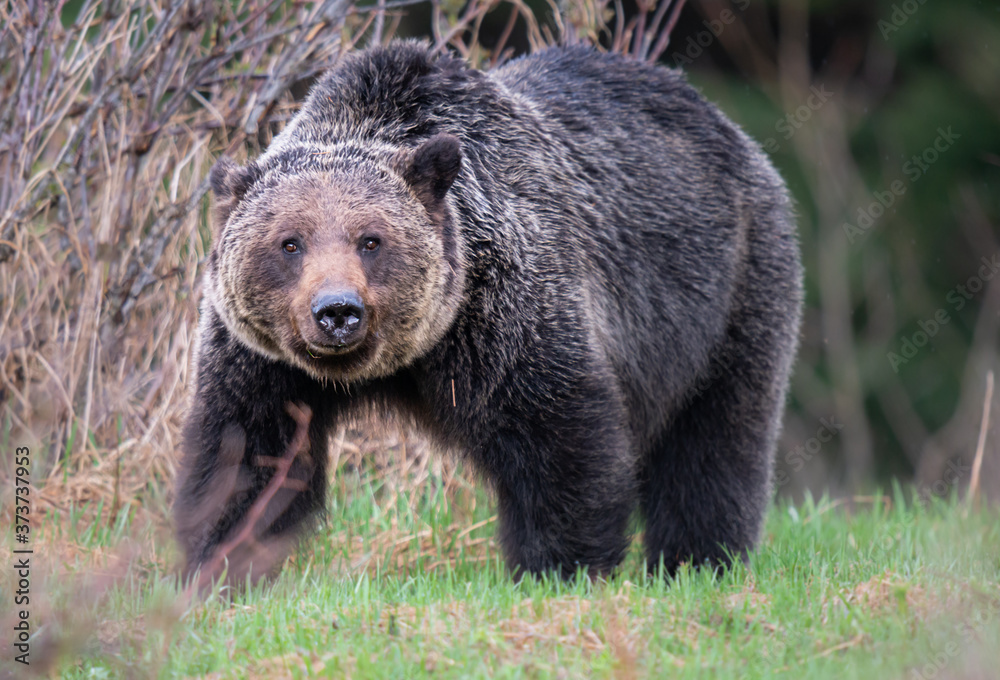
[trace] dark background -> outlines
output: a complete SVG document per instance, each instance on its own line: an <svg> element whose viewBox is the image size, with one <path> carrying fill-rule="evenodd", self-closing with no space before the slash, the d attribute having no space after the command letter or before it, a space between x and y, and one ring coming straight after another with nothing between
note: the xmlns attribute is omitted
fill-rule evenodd
<svg viewBox="0 0 1000 680"><path fill-rule="evenodd" d="M1000 3L743 2L733 11L737 19L697 56L698 37L706 42L704 21L717 20L730 3L697 1L685 9L672 36L669 61L685 61L691 80L767 149L797 199L808 295L802 344L779 461L781 491L797 495L805 488L839 494L865 491L894 479L915 480L923 497L965 487L978 436L987 371L996 368L1000 317L1000 229ZM983 468L983 487L995 495L1000 488L1000 459L995 405ZM825 443L824 419L843 426Z"/></svg>

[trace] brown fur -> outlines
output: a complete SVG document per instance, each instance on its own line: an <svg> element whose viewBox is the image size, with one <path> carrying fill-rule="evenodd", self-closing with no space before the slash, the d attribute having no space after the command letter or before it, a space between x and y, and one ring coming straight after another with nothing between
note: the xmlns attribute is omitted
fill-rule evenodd
<svg viewBox="0 0 1000 680"><path fill-rule="evenodd" d="M326 447L331 429L361 410L405 416L443 447L463 451L497 495L501 543L512 567L570 575L580 568L603 574L618 564L628 546L632 512L641 510L649 565L720 564L747 554L757 539L769 500L772 459L797 340L802 291L794 223L782 181L756 145L672 71L581 48L552 49L484 74L411 42L351 55L319 82L300 112L264 154L242 169L224 161L211 173L220 224L206 276L195 394L185 433L185 476L178 497L179 532L191 566L199 564L234 530L272 474L260 461L281 454L296 429L284 405L300 400L313 410L306 489L273 513L269 536L291 532L323 505ZM209 522L182 521L221 475L225 433L235 429L247 444L240 467L241 490ZM330 330L350 317L356 331Z"/></svg>

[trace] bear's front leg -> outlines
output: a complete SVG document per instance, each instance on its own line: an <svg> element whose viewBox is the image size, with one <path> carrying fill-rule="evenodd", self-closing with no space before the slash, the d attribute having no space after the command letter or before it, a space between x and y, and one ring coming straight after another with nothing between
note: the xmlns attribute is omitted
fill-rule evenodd
<svg viewBox="0 0 1000 680"><path fill-rule="evenodd" d="M519 420L517 426L506 428L497 435L487 457L499 504L499 538L510 568L536 574L545 571L554 571L564 578L571 577L581 568L590 575L606 575L622 561L630 542L630 519L637 500L637 480L628 441L619 418L614 418L615 408L600 408L614 401L610 398L604 402L596 398L582 409L568 404L569 413L540 415L538 419Z"/></svg>
<svg viewBox="0 0 1000 680"><path fill-rule="evenodd" d="M186 573L212 565L211 572L227 562L231 581L251 573L255 579L274 568L285 557L298 528L324 504L326 451L332 415L321 385L298 369L264 357L248 349L228 332L212 310L203 327L197 364L196 389L184 429L181 473L174 509L175 526L186 557ZM278 469L288 472L280 486L267 487Z"/></svg>

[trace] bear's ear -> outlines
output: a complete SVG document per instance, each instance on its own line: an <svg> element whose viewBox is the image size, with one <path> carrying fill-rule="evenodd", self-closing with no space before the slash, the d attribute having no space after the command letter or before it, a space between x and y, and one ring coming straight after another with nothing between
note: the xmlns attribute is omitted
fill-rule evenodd
<svg viewBox="0 0 1000 680"><path fill-rule="evenodd" d="M432 216L438 216L443 206L443 200L456 178L461 168L462 157L459 139L451 135L442 133L430 138L413 151L404 153L400 161L400 171L403 178Z"/></svg>
<svg viewBox="0 0 1000 680"><path fill-rule="evenodd" d="M228 158L222 156L212 168L209 175L209 182L215 196L214 209L213 232L217 235L224 225L233 209L256 179L256 174L251 167L242 168Z"/></svg>

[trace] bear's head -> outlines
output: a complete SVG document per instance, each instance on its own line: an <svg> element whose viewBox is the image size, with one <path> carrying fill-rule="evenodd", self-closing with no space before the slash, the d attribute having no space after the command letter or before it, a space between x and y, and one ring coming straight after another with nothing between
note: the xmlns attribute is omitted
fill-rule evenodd
<svg viewBox="0 0 1000 680"><path fill-rule="evenodd" d="M389 375L428 351L446 333L461 303L464 266L446 198L461 168L460 143L454 136L439 134L410 149L384 149L343 143L324 148L298 147L283 150L242 168L223 158L213 168L209 179L216 198L214 243L206 278L206 295L230 331L254 350L298 366L320 379L343 383Z"/></svg>

